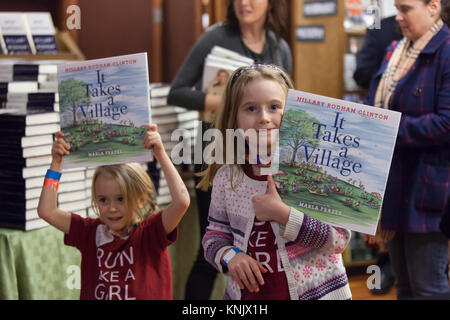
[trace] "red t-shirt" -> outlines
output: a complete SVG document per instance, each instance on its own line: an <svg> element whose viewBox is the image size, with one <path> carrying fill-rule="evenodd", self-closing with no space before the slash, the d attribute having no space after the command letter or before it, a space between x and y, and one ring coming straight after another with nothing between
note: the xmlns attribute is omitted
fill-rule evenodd
<svg viewBox="0 0 450 320"><path fill-rule="evenodd" d="M117 300L172 299L172 278L170 258L167 246L174 243L177 237L177 229L167 236L162 223L162 216L160 212L146 218L127 239L121 239L110 234L99 219L83 218L76 214L72 214L69 234L64 236L64 243L79 249L82 257L81 266L81 287L80 300Z"/></svg>
<svg viewBox="0 0 450 320"><path fill-rule="evenodd" d="M249 292L245 287L241 294L241 300L290 300L289 289L285 272L281 261L276 242L276 238L272 228L269 222L258 221L255 217L254 224L249 239L247 249L247 254L262 264L264 268L268 270L266 273L262 273L264 281L264 285L259 285L259 292ZM250 165L244 165L243 168L246 175L255 180L266 181L268 176L255 176L252 171Z"/></svg>
<svg viewBox="0 0 450 320"><path fill-rule="evenodd" d="M259 285L259 292L249 292L245 287L242 291L241 300L290 300L289 292L286 275L284 271L276 243L276 240L270 222L263 222L255 220L255 221L249 240L247 250L247 254L262 264L264 268L268 270L266 273L262 273L264 281L264 285Z"/></svg>

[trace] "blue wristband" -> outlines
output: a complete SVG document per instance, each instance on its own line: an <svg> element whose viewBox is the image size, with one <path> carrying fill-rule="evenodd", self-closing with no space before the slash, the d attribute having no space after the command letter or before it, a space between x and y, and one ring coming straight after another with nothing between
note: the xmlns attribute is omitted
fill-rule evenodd
<svg viewBox="0 0 450 320"><path fill-rule="evenodd" d="M223 257L222 262L224 265L224 266L228 268L228 263L225 259L226 255L228 255L228 253ZM244 252L243 251L235 247L232 248L232 249L235 253L236 254L240 252ZM231 257L230 260L232 259Z"/></svg>
<svg viewBox="0 0 450 320"><path fill-rule="evenodd" d="M237 253L236 254L240 252L244 252L243 251L235 247L231 250L233 250Z"/></svg>
<svg viewBox="0 0 450 320"><path fill-rule="evenodd" d="M62 174L59 172L49 169L48 169L46 173L46 174L45 178L54 179L52 180L57 180L59 181L61 177Z"/></svg>

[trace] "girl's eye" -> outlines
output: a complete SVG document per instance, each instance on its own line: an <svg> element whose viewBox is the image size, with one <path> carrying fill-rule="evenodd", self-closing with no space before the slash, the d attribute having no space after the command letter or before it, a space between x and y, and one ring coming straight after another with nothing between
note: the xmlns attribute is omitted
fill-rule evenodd
<svg viewBox="0 0 450 320"><path fill-rule="evenodd" d="M98 202L103 204L107 202L106 198L100 198L99 197Z"/></svg>
<svg viewBox="0 0 450 320"><path fill-rule="evenodd" d="M278 109L278 105L274 104L273 106L272 104L270 108L273 110L277 110Z"/></svg>
<svg viewBox="0 0 450 320"><path fill-rule="evenodd" d="M257 109L253 106L250 106L246 109L250 112L253 112Z"/></svg>
<svg viewBox="0 0 450 320"><path fill-rule="evenodd" d="M124 197L119 197L118 200L120 202L124 202Z"/></svg>

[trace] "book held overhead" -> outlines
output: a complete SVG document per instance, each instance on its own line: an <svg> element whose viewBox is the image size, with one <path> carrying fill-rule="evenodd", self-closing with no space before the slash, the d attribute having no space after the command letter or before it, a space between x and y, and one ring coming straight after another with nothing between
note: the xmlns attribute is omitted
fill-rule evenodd
<svg viewBox="0 0 450 320"><path fill-rule="evenodd" d="M149 125L151 120L150 111L149 80L146 53L115 57L62 64L58 65L58 86L61 114L61 129L66 135L65 140L71 144L71 153L63 159L63 168L69 168L83 166L95 166L115 163L138 162L151 161L151 154L142 147L142 140L146 131L145 126Z"/></svg>

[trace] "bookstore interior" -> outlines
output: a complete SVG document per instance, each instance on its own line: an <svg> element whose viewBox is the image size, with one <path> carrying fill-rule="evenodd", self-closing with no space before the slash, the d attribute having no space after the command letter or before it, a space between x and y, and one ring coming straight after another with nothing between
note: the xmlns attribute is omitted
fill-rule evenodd
<svg viewBox="0 0 450 320"><path fill-rule="evenodd" d="M151 122L157 124L167 155L179 145L179 140L174 140L172 134L176 129L184 129L184 142L194 145L199 133L198 126L203 116L199 112L167 103L170 84L191 48L208 27L226 19L226 0L154 0L150 1L88 0L37 1L2 1L0 9L0 155L2 166L0 173L0 299L80 299L80 254L75 248L64 245L62 233L39 217L37 210L43 182L52 160L52 147L56 133L70 125L70 141L74 152L87 147L88 152L101 153L107 140L131 149L143 137L138 127L142 118L120 117L129 111L125 105L116 107L128 97L125 71L122 87L104 87L97 91L94 86L116 75L111 71L99 71L109 57L120 57L122 61L136 61L134 54L143 53L139 57L147 69L144 98L150 100ZM352 77L356 67L356 56L363 43L366 30L383 18L395 15L394 0L312 1L288 0L288 31L284 38L291 48L293 62L292 77L295 89L336 100L361 103L368 90L359 86ZM326 193L333 197L346 196L350 202L341 207L359 211L359 206L375 211L375 228L384 189L371 193L363 190L371 183L355 179L344 182L348 188L340 188L331 172L319 167L317 162L302 163L285 176L277 176L277 186L281 195L295 193L301 200L302 188L310 192L305 197L319 197ZM173 276L173 299L184 300L186 282L200 245L196 201L192 200L188 211L179 225L178 241L169 247ZM57 197L58 208L85 217L97 217L91 205L91 186L96 164L81 161L74 154L74 165L63 169ZM228 77L238 67L252 65L254 60L216 45L207 57L204 64L202 90L222 93ZM364 275L363 282L368 278L367 266L376 265L381 253L377 246L368 244L365 234L357 228L351 231L351 241L341 256L349 275ZM171 202L170 189L158 163L142 160L141 165L151 177L156 189L157 205L162 209ZM192 164L174 163L194 200L196 194ZM221 300L225 289L225 275L219 274L210 299ZM354 291L352 299L393 299L392 296L371 294L366 286L361 297ZM71 81L92 82L92 86L63 88ZM94 120L99 112L115 121L110 123ZM76 109L76 103L86 102L90 107ZM393 286L393 278L390 284L382 293L387 294ZM98 65L96 73L88 72ZM109 94L100 101L95 98ZM137 80L134 72L131 81Z"/></svg>

